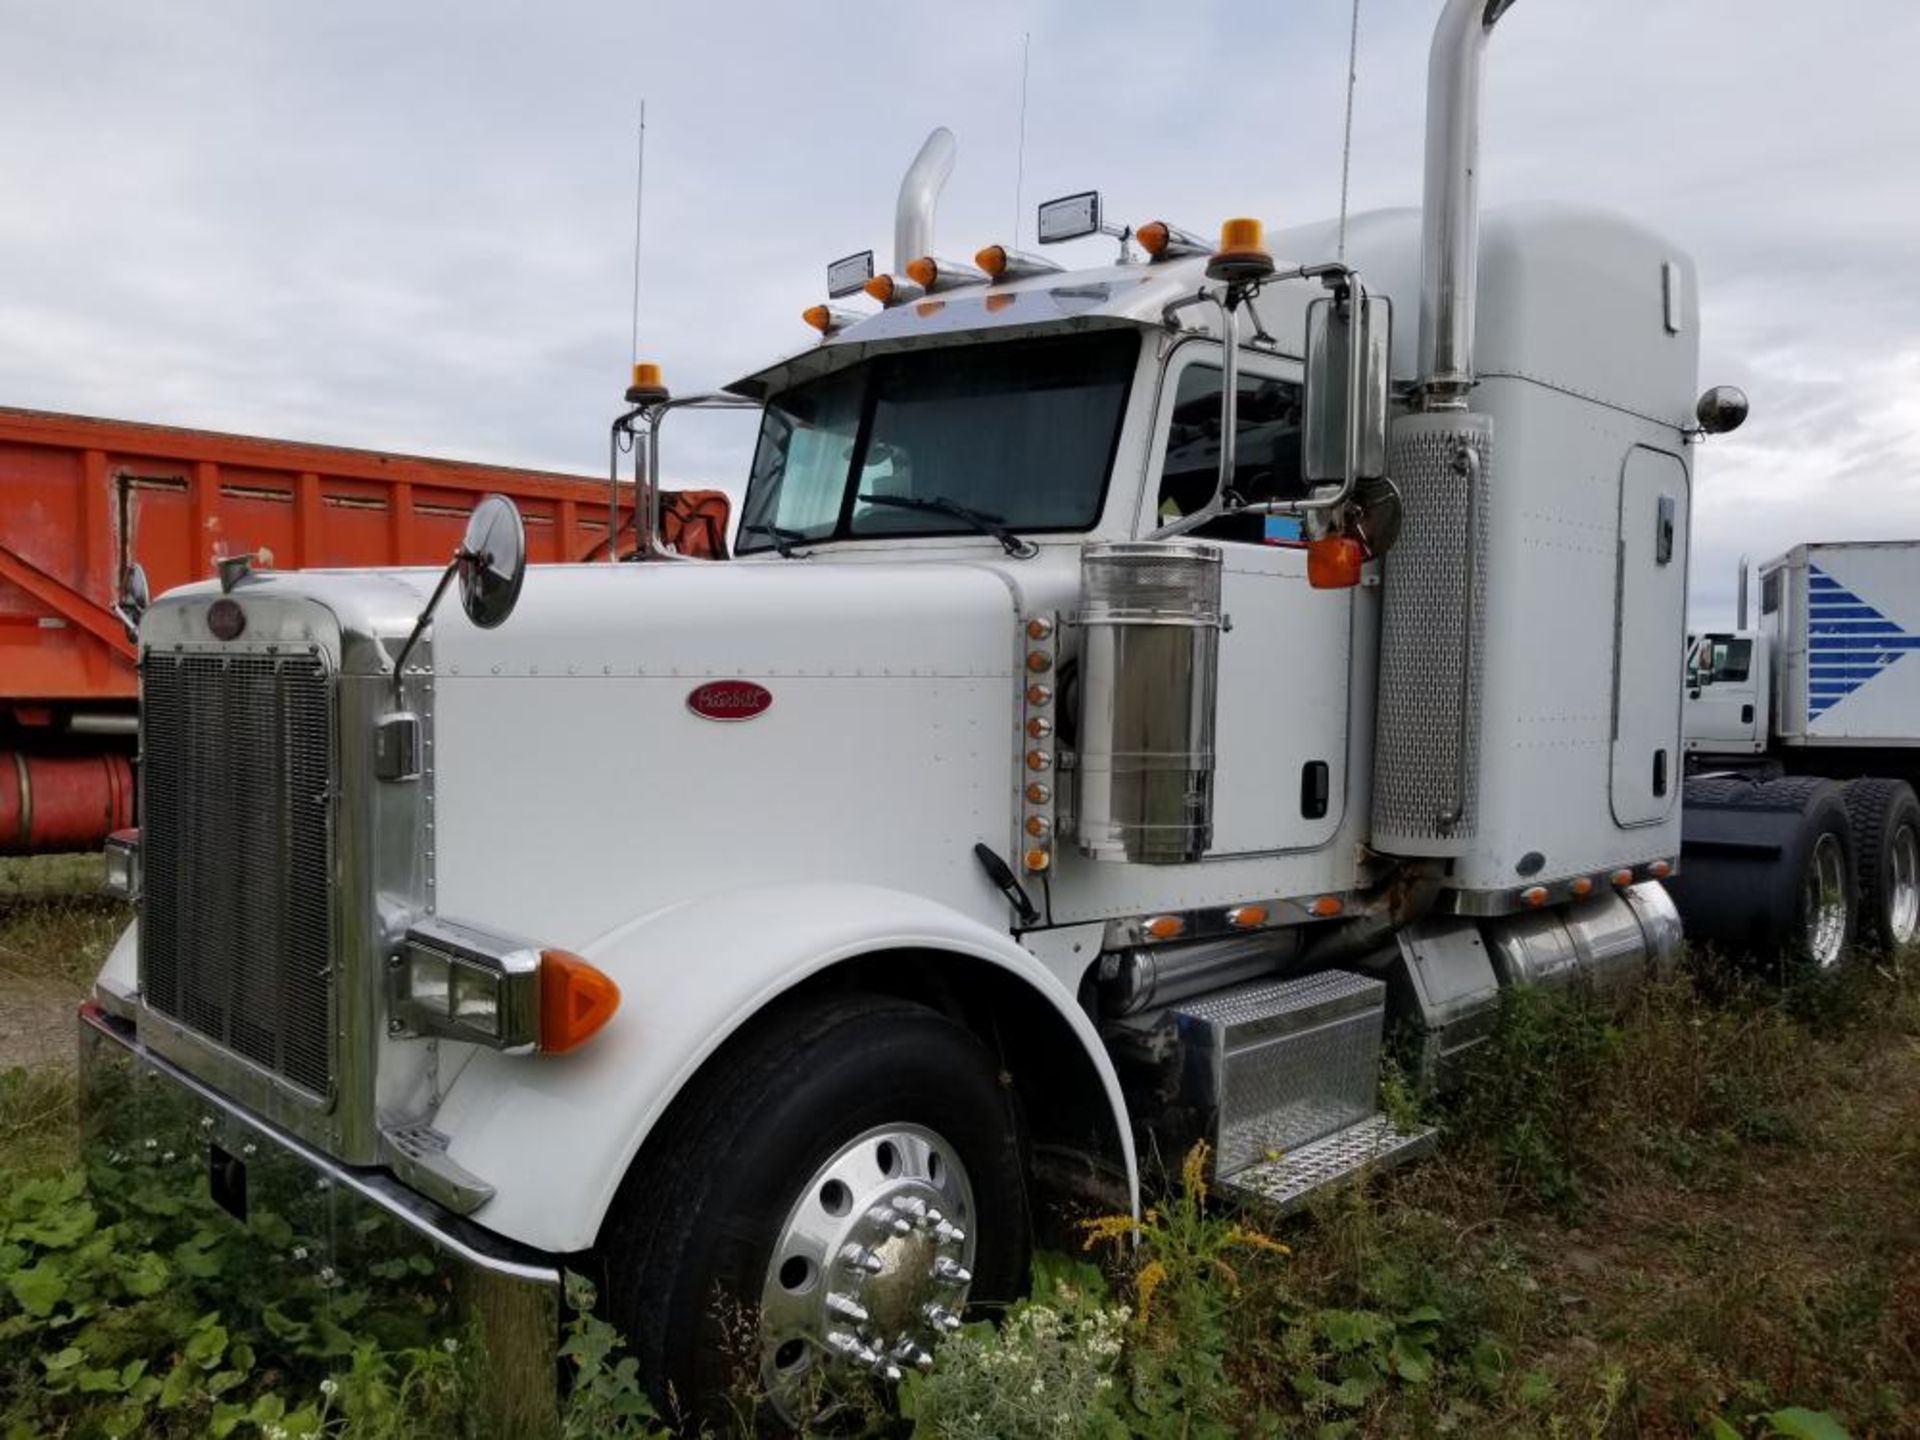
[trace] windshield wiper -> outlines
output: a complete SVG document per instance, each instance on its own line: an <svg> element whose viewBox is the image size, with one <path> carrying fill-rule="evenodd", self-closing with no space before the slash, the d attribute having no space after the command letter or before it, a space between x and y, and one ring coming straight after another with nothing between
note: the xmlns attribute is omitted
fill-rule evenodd
<svg viewBox="0 0 1920 1440"><path fill-rule="evenodd" d="M809 537L799 532L786 529L770 523L744 523L740 528L743 534L764 534L769 538L780 557L784 559L795 558L793 545L807 542Z"/></svg>
<svg viewBox="0 0 1920 1440"><path fill-rule="evenodd" d="M953 517L998 540L1007 554L1016 558L1030 558L1038 553L1038 546L1016 535L998 518L973 509L944 496L923 497L860 493L855 498L866 503L912 510L939 513Z"/></svg>

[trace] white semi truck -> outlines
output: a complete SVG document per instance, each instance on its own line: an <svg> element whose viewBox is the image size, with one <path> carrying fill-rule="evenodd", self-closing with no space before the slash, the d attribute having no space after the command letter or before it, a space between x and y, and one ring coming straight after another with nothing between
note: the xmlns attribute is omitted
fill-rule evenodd
<svg viewBox="0 0 1920 1440"><path fill-rule="evenodd" d="M1683 827L1684 874L1672 883L1690 936L1736 949L1772 951L1812 930L1812 958L1830 966L1856 937L1890 955L1920 936L1920 675L1920 541L1801 544L1759 568L1759 624L1749 626L1747 567L1742 563L1736 628L1692 634L1688 642L1684 735L1689 767Z"/></svg>
<svg viewBox="0 0 1920 1440"><path fill-rule="evenodd" d="M113 853L141 908L82 1014L86 1114L99 1163L146 1164L242 1219L270 1204L329 1278L368 1274L354 1246L383 1225L438 1265L487 1349L503 1426L551 1420L560 1272L589 1270L656 1386L699 1411L718 1405L741 1361L789 1419L837 1372L897 1376L966 1311L1021 1287L1034 1234L1061 1199L1137 1206L1143 1178L1208 1139L1220 1189L1276 1208L1427 1143L1379 1112L1378 1061L1390 1018L1412 1029L1419 1072L1440 1083L1490 1027L1503 985L1626 982L1674 955L1681 928L1664 887L1681 853L1681 693L1693 440L1738 422L1737 394L1698 390L1695 267L1675 244L1627 219L1564 205L1477 211L1477 115L1483 46L1509 0L1447 0L1431 51L1424 206L1308 226L1264 245L1257 225L1229 221L1217 247L1162 221L1124 232L1090 193L1041 207L1043 256L988 245L969 266L940 257L931 223L952 140L938 131L907 175L877 313L812 312L820 340L711 397L674 396L640 372L620 427L656 476L661 419L688 403L747 405L761 416L735 560L525 568L513 507L484 504L449 572L230 573L159 598L141 620L143 828ZM863 289L868 263L833 266L830 290ZM433 608L456 573L465 617Z"/></svg>

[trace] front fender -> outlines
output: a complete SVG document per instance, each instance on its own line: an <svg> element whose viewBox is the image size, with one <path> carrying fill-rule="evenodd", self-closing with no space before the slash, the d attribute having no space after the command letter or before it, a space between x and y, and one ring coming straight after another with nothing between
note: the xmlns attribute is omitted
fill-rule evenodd
<svg viewBox="0 0 1920 1440"><path fill-rule="evenodd" d="M1103 1085L1123 1151L1130 1189L1137 1199L1138 1178L1130 1127L1117 1076L1094 1027L1060 979L1009 937L924 897L886 888L853 884L794 884L748 889L682 902L612 930L579 951L620 985L622 1003L607 1027L573 1054L511 1056L483 1050L461 1069L438 1110L435 1127L450 1137L450 1157L496 1188L474 1219L500 1234L554 1253L585 1250L594 1243L617 1188L648 1133L699 1069L742 1024L800 981L842 961L883 950L914 949L983 961L1015 974L1070 1026Z"/></svg>

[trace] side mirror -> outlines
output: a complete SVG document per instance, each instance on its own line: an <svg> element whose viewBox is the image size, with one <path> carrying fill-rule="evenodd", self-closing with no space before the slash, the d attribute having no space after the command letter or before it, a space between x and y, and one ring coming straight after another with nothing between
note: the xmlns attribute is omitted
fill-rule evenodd
<svg viewBox="0 0 1920 1440"><path fill-rule="evenodd" d="M488 629L501 625L515 609L524 578L527 561L524 525L518 509L510 499L495 493L482 499L471 514L455 563L457 567L462 608L477 627Z"/></svg>
<svg viewBox="0 0 1920 1440"><path fill-rule="evenodd" d="M143 566L136 562L129 566L123 576L120 593L113 613L121 620L130 641L137 641L139 621L150 604L150 584Z"/></svg>
<svg viewBox="0 0 1920 1440"><path fill-rule="evenodd" d="M428 626L449 584L458 577L462 605L469 618L480 628L495 628L506 620L517 603L527 564L524 526L516 505L503 495L488 495L475 506L460 544L396 656L392 673L395 710L403 711L402 692L406 662ZM382 747L393 745L391 754L384 747L379 760L384 778L409 778L412 752L403 744L382 740Z"/></svg>
<svg viewBox="0 0 1920 1440"><path fill-rule="evenodd" d="M1387 474L1387 433L1391 320L1390 301L1362 293L1360 304L1338 295L1315 300L1307 307L1305 349L1305 396L1302 441L1302 474L1309 484L1338 483L1348 478L1346 453L1349 416L1355 416L1353 480L1379 479Z"/></svg>

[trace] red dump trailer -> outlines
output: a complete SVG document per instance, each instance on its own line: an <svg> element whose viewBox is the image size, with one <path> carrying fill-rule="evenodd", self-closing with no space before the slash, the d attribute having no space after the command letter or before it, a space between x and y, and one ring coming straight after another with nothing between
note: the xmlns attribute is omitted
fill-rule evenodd
<svg viewBox="0 0 1920 1440"><path fill-rule="evenodd" d="M133 820L132 763L136 728L135 646L115 608L132 565L142 566L153 593L214 574L220 557L247 554L271 568L444 564L454 551L475 500L494 491L513 497L525 518L530 559L538 563L606 557L610 494L607 480L0 407L0 854L87 849ZM687 548L702 554L724 546L724 497L690 491L702 522ZM620 549L631 549L631 486L622 486ZM662 528L671 526L681 507L667 504Z"/></svg>

